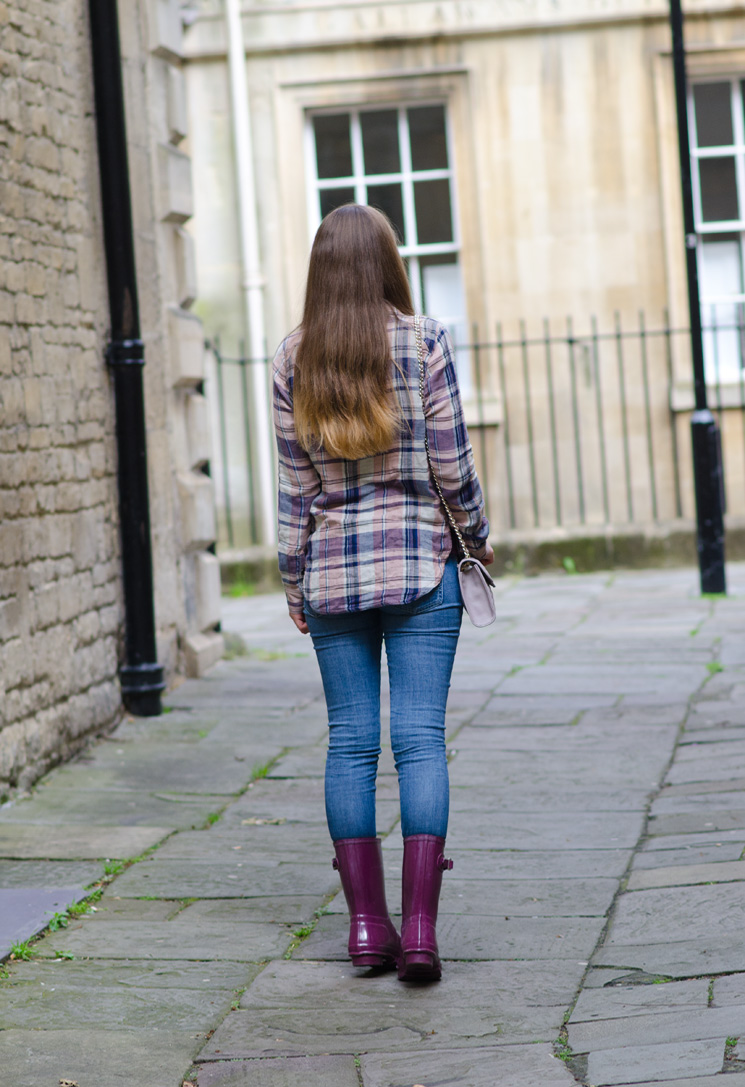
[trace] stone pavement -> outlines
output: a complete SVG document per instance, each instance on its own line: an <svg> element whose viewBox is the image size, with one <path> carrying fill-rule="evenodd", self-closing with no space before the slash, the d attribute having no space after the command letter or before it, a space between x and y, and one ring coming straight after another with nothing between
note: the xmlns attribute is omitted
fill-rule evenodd
<svg viewBox="0 0 745 1087"><path fill-rule="evenodd" d="M694 570L504 579L498 585L498 624L482 632L465 623L448 712L453 804L448 849L456 868L445 876L439 931L446 972L440 984L416 986L354 970L345 957L345 913L323 816L324 707L312 647L289 625L281 596L225 601L224 626L242 637L246 652L172 692L163 718L123 721L115 733L47 776L32 796L0 810L0 933L4 952L58 915L27 961L12 960L0 985L0 1068L7 1087L55 1087L65 1078L84 1087L299 1087L570 1087L574 1085L745 1086L745 636L745 565L730 566L728 600L700 599ZM378 810L393 907L398 901L401 850L392 759L384 748ZM87 915L63 912L107 872L104 892Z"/></svg>

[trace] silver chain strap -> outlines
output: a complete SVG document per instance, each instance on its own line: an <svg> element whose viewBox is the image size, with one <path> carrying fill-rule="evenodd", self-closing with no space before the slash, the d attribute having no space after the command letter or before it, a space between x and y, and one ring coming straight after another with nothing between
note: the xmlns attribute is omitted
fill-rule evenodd
<svg viewBox="0 0 745 1087"><path fill-rule="evenodd" d="M419 386L424 418L424 443L431 476L451 527L457 538L465 558L471 557L461 532L457 525L451 510L445 498L437 476L433 467L426 426L425 391L424 347L420 322L420 315L416 313L414 317L419 375Z"/></svg>

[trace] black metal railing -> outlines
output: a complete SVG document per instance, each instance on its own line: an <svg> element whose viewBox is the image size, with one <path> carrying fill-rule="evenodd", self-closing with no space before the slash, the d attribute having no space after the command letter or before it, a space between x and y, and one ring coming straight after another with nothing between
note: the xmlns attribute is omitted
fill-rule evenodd
<svg viewBox="0 0 745 1087"><path fill-rule="evenodd" d="M641 311L630 319L616 314L604 332L593 317L579 325L568 317L559 332L547 319L533 327L519 321L509 336L499 324L490 338L473 329L471 343L455 345L469 428L494 531L528 532L593 525L648 525L694 515L689 424L693 401L688 329L673 329L666 316L652 329ZM254 459L249 424L250 366L263 366L269 382L270 360L224 355L215 342L210 347L208 391L213 407L219 533L222 546L243 547L258 539L252 477ZM739 352L735 361L720 356L721 334L734 329L722 325L707 329L711 408L720 416L726 477L730 482L733 512L745 514L745 376Z"/></svg>

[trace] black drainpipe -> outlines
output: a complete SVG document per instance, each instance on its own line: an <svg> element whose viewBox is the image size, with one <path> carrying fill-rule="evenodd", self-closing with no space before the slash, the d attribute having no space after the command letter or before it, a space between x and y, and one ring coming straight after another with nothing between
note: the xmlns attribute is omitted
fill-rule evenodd
<svg viewBox="0 0 745 1087"><path fill-rule="evenodd" d="M125 116L116 0L89 0L96 119L111 327L106 359L113 375L115 397L119 495L125 617L125 663L119 668L123 702L130 712L141 717L161 714L161 693L165 686L162 667L157 663L154 610L143 383L144 347L140 332L126 138Z"/></svg>

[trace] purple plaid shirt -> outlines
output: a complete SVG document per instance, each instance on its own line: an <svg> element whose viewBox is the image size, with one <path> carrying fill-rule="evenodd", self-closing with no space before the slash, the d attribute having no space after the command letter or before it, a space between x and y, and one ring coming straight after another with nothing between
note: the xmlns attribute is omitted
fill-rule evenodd
<svg viewBox="0 0 745 1087"><path fill-rule="evenodd" d="M392 355L403 373L393 368L393 384L402 409L403 423L397 443L383 454L352 461L331 457L322 449L308 453L298 444L294 423L292 395L294 355L301 335L296 330L281 343L274 361L274 415L279 461L279 565L291 614L302 614L304 599L320 614L334 614L412 602L438 585L453 544L452 535L429 472L424 443L425 424L433 463L443 492L473 555L483 557L489 529L462 409L450 335L435 319L421 318L424 345L426 421L419 392L419 378L414 319L395 311L388 324Z"/></svg>

